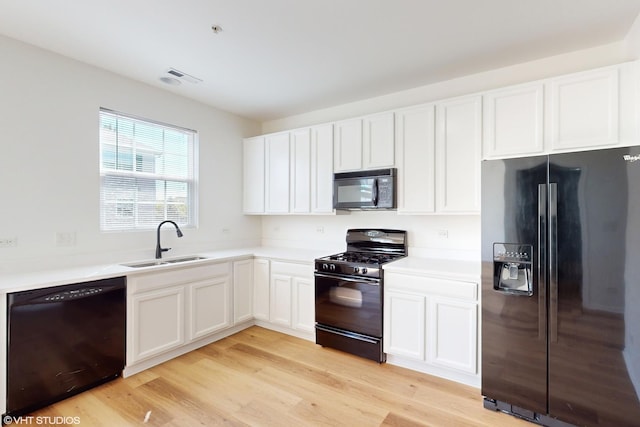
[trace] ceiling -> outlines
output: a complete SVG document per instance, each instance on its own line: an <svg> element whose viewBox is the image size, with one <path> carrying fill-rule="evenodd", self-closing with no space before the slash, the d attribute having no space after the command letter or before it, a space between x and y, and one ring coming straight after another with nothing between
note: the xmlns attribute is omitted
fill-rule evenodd
<svg viewBox="0 0 640 427"><path fill-rule="evenodd" d="M639 0L184 0L0 0L0 34L11 37L258 121L267 121L399 91L459 76L623 40L640 10ZM203 80L197 84L187 82L174 86L161 82L170 67ZM222 31L215 34L212 25L221 25Z"/></svg>

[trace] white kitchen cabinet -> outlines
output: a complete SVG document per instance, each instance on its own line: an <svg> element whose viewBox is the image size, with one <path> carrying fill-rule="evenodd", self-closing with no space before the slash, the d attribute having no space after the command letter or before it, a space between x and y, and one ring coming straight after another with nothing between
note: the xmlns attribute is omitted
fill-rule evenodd
<svg viewBox="0 0 640 427"><path fill-rule="evenodd" d="M243 141L243 212L249 214L259 214L264 213L265 209L265 142L264 137L256 137L252 138L248 138Z"/></svg>
<svg viewBox="0 0 640 427"><path fill-rule="evenodd" d="M292 327L292 276L285 274L272 273L270 284L270 322L287 327Z"/></svg>
<svg viewBox="0 0 640 427"><path fill-rule="evenodd" d="M478 307L476 302L461 301L440 297L429 298L430 321L428 322L430 327L429 335L431 344L429 347L431 363L447 368L451 368L472 374L476 374L478 369L477 353L478 315Z"/></svg>
<svg viewBox="0 0 640 427"><path fill-rule="evenodd" d="M435 213L435 178L436 174L435 153L435 104L427 104L396 111L395 115L396 123L396 141L398 176L397 188L398 192L398 213L409 214Z"/></svg>
<svg viewBox="0 0 640 427"><path fill-rule="evenodd" d="M312 266L308 264L272 261L271 266L270 289L270 323L290 329L310 333L314 332L315 316L315 292Z"/></svg>
<svg viewBox="0 0 640 427"><path fill-rule="evenodd" d="M334 213L333 206L333 150L334 146L333 141L333 124L318 125L311 128L311 209L312 213L321 214L327 214Z"/></svg>
<svg viewBox="0 0 640 427"><path fill-rule="evenodd" d="M483 145L483 158L488 159L526 156L630 145L636 145L639 137L639 100L638 95L639 73L637 61L557 77L491 91L484 94L483 113L484 126Z"/></svg>
<svg viewBox="0 0 640 427"><path fill-rule="evenodd" d="M334 171L339 172L393 167L395 163L394 152L394 112L386 112L338 122L334 126Z"/></svg>
<svg viewBox="0 0 640 427"><path fill-rule="evenodd" d="M362 165L363 169L373 169L393 167L395 165L394 152L394 112L386 112L367 116L362 119L363 125L363 135L362 154L363 158Z"/></svg>
<svg viewBox="0 0 640 427"><path fill-rule="evenodd" d="M262 259L258 258L253 260L253 315L255 319L268 321L270 317L270 261L267 259Z"/></svg>
<svg viewBox="0 0 640 427"><path fill-rule="evenodd" d="M334 125L334 172L340 172L358 170L362 169L362 119L358 118L336 122Z"/></svg>
<svg viewBox="0 0 640 427"><path fill-rule="evenodd" d="M543 153L545 149L544 142L544 86L542 82L516 86L489 92L483 95L483 158L502 158L514 156L535 155Z"/></svg>
<svg viewBox="0 0 640 427"><path fill-rule="evenodd" d="M254 260L252 259L233 261L233 318L235 324L251 320L253 317L253 292L254 294L253 281L254 277L253 272Z"/></svg>
<svg viewBox="0 0 640 427"><path fill-rule="evenodd" d="M231 274L229 261L220 263L207 263L195 266L169 269L131 276L127 280L127 368L154 358L160 362L157 357L171 352L223 329L231 327Z"/></svg>
<svg viewBox="0 0 640 427"><path fill-rule="evenodd" d="M130 312L128 316L128 322L132 330L131 339L127 349L127 364L129 365L178 347L185 343L185 335L184 300L185 290L183 286L179 286L143 293L129 298Z"/></svg>
<svg viewBox="0 0 640 427"><path fill-rule="evenodd" d="M609 67L601 69L573 74L548 80L550 96L550 150L573 150L586 148L611 146L618 144L620 119L619 112L619 67Z"/></svg>
<svg viewBox="0 0 640 427"><path fill-rule="evenodd" d="M265 195L265 212L269 214L285 214L289 212L290 176L290 162L289 131L265 136L265 184L266 188Z"/></svg>
<svg viewBox="0 0 640 427"><path fill-rule="evenodd" d="M384 317L384 348L390 362L454 380L477 386L479 382L478 357L478 283L451 280L419 274L409 274L385 271ZM402 364L403 360L410 361L409 365Z"/></svg>
<svg viewBox="0 0 640 427"><path fill-rule="evenodd" d="M224 276L209 279L188 285L189 299L189 304L187 312L189 321L189 341L194 340L231 326L232 325L231 316L231 279L228 274Z"/></svg>
<svg viewBox="0 0 640 427"><path fill-rule="evenodd" d="M290 135L291 173L290 180L291 196L290 208L292 213L309 213L311 209L311 130L308 128L291 131Z"/></svg>
<svg viewBox="0 0 640 427"><path fill-rule="evenodd" d="M480 175L482 136L482 109L481 96L469 96L443 101L436 104L436 210L443 213L478 213L480 208Z"/></svg>
<svg viewBox="0 0 640 427"><path fill-rule="evenodd" d="M425 339L426 313L425 296L419 294L415 294L396 291L385 291L384 318L391 321L385 322L384 341L384 352L399 355L421 360L425 360Z"/></svg>
<svg viewBox="0 0 640 427"><path fill-rule="evenodd" d="M292 307L293 311L292 315L292 326L294 329L301 330L306 332L313 333L315 329L315 284L313 278L305 277L294 277L292 283L293 290L292 300Z"/></svg>
<svg viewBox="0 0 640 427"><path fill-rule="evenodd" d="M329 124L291 131L291 169L290 184L291 192L290 213L297 214L320 213L333 213L333 126Z"/></svg>

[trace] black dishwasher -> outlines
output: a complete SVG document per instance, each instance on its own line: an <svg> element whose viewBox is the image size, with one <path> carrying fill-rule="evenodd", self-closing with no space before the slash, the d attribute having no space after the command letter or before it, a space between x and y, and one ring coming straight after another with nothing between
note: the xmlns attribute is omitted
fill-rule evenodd
<svg viewBox="0 0 640 427"><path fill-rule="evenodd" d="M120 376L125 364L126 290L126 277L117 277L81 283L7 294L7 391L6 414L15 416L25 414Z"/></svg>

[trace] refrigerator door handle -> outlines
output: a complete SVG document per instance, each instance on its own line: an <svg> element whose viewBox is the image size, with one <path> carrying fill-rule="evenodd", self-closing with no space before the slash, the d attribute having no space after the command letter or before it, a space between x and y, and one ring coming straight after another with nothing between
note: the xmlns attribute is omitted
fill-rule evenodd
<svg viewBox="0 0 640 427"><path fill-rule="evenodd" d="M549 183L549 249L548 253L549 259L549 290L550 294L549 303L549 326L550 342L558 342L558 273L557 250L557 225L558 217L557 206L558 198L557 183Z"/></svg>
<svg viewBox="0 0 640 427"><path fill-rule="evenodd" d="M538 338L541 340L546 340L546 291L547 287L546 274L546 264L545 257L547 245L547 235L546 231L547 227L546 221L547 215L547 188L546 184L538 184L538 234L537 257L537 271L538 283L537 287L538 299Z"/></svg>

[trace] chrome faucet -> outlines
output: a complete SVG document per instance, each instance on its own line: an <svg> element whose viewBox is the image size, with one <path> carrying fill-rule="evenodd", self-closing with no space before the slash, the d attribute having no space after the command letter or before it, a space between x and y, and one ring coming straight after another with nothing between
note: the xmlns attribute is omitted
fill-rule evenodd
<svg viewBox="0 0 640 427"><path fill-rule="evenodd" d="M177 235L179 238L183 237L183 234L177 224L173 221L169 220L165 220L160 223L157 228L157 241L155 258L159 260L162 256L162 252L166 252L172 248L162 248L160 242L160 229L162 225L166 223L170 223L173 224L176 229Z"/></svg>

